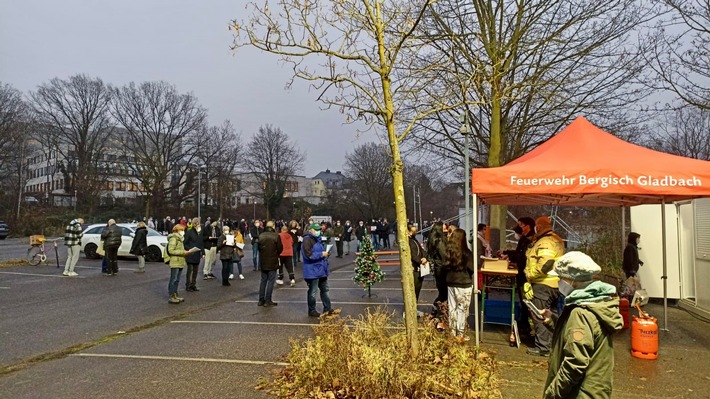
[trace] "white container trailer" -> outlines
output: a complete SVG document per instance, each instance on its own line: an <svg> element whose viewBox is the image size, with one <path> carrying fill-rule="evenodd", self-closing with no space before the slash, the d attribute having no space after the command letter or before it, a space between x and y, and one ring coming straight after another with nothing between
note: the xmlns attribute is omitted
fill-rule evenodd
<svg viewBox="0 0 710 399"><path fill-rule="evenodd" d="M710 284L710 197L666 205L666 249L668 288L668 299L679 299L679 305L710 319L710 292L707 288ZM648 292L650 297L663 298L663 280L662 223L660 205L642 205L631 208L631 230L641 235L639 255L644 264L639 271L642 285Z"/></svg>

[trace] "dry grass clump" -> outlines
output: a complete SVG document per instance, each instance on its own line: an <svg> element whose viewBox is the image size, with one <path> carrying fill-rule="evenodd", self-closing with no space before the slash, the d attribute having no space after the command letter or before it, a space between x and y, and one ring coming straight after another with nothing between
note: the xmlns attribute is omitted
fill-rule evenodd
<svg viewBox="0 0 710 399"><path fill-rule="evenodd" d="M279 373L275 380L262 386L279 398L327 398L392 399L467 398L499 398L494 361L484 353L477 354L473 345L455 343L448 334L435 331L434 322L427 322L419 332L420 356L416 360L410 357L406 340L406 334L402 324L394 325L391 314L379 309L361 316L357 320L337 317L322 320L315 330L316 336L302 341L292 340L292 348L287 360L289 365Z"/></svg>

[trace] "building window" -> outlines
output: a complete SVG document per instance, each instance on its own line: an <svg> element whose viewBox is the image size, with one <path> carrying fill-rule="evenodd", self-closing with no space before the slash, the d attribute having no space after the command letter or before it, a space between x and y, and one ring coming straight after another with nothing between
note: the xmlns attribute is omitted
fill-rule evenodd
<svg viewBox="0 0 710 399"><path fill-rule="evenodd" d="M107 184L107 190L112 191L113 191L114 187L114 182L110 181L108 181Z"/></svg>

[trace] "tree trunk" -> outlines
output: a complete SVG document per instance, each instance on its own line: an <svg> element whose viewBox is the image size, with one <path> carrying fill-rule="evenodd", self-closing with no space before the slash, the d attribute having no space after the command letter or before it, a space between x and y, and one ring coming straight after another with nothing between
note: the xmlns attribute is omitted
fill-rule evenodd
<svg viewBox="0 0 710 399"><path fill-rule="evenodd" d="M491 103L491 117L490 140L490 145L488 159L488 167L497 167L501 166L501 159L503 130L501 122L502 118L502 107L500 97L494 94ZM507 207L500 205L492 205L490 208L490 227L497 230L499 234L497 239L490 240L499 243L500 248L494 248L494 250L504 248L505 244L506 219L507 213ZM496 82L494 90L500 90L500 86L501 82Z"/></svg>

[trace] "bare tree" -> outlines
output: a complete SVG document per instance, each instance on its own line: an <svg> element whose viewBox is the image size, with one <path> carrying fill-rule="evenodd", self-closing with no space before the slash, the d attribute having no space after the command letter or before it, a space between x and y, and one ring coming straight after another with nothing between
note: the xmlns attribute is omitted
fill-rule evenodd
<svg viewBox="0 0 710 399"><path fill-rule="evenodd" d="M248 192L263 199L266 209L266 218L270 219L283 200L288 178L302 169L305 161L305 156L281 129L267 124L259 128L258 133L254 134L249 144L250 157L246 168L256 180L256 185L249 186L243 188Z"/></svg>
<svg viewBox="0 0 710 399"><path fill-rule="evenodd" d="M710 109L706 109L690 106L686 106L674 110L671 114L666 116L665 120L659 124L659 131L652 136L649 146L658 150L681 156L689 157L704 160L710 160Z"/></svg>
<svg viewBox="0 0 710 399"><path fill-rule="evenodd" d="M0 83L0 177L3 181L6 176L8 163L11 157L22 123L26 121L27 110L20 91L7 84Z"/></svg>
<svg viewBox="0 0 710 399"><path fill-rule="evenodd" d="M204 131L206 112L199 104L197 99L192 93L180 94L173 85L159 80L158 82L145 82L137 85L133 82L115 91L112 113L126 132L125 149L135 160L129 165L135 173L142 186L144 194L147 198L145 202L145 216L149 216L151 210L159 211L169 197L177 206L186 198L194 194L194 191L183 191L188 171L194 176L196 171L189 171L188 165L192 165L197 154L197 139L199 131Z"/></svg>
<svg viewBox="0 0 710 399"><path fill-rule="evenodd" d="M648 81L654 88L670 91L679 97L685 103L699 108L710 109L710 86L707 82L710 78L710 2L703 0L659 0L670 11L645 38L650 48L647 58L653 73Z"/></svg>
<svg viewBox="0 0 710 399"><path fill-rule="evenodd" d="M350 193L348 201L359 213L363 217L367 219L380 217L388 215L392 208L392 179L389 169L392 160L384 146L373 143L367 143L355 147L352 153L347 153L345 157L344 173L350 178Z"/></svg>
<svg viewBox="0 0 710 399"><path fill-rule="evenodd" d="M459 132L464 119L472 134L470 159L473 166L484 167L500 166L530 150L559 130L581 113L593 119L605 121L621 114L619 110L642 98L646 93L644 86L632 84L642 71L643 59L629 37L657 14L653 8L634 0L601 1L580 1L540 0L532 2L487 2L483 0L442 0L433 5L431 18L427 20L425 34L432 38L432 46L450 57L451 63L446 69L429 71L440 78L429 89L434 99L447 85L456 85L460 90L450 90L467 105L456 112L440 112L423 121L412 137L413 147L432 151L449 160L448 164L461 166L465 157L463 138ZM505 207L492 207L491 224L499 229L504 240Z"/></svg>
<svg viewBox="0 0 710 399"><path fill-rule="evenodd" d="M34 111L38 126L44 133L39 136L44 137L41 146L46 154L51 154L53 150L59 153L68 164L58 166L63 168L68 178L68 189L85 198L83 205L90 209L94 204L104 183L103 153L114 134L114 124L110 114L110 105L112 97L112 89L99 78L92 78L85 75L75 75L65 80L55 78L39 86L36 91L30 94L32 107Z"/></svg>
<svg viewBox="0 0 710 399"><path fill-rule="evenodd" d="M6 84L0 83L0 215L5 215L9 220L11 216L10 211L14 210L15 220L19 220L24 189L27 178L25 167L30 139L28 127L32 125L27 105L23 100L21 92Z"/></svg>
<svg viewBox="0 0 710 399"><path fill-rule="evenodd" d="M405 306L407 338L411 354L416 357L419 352L412 263L407 241L407 215L404 197L403 164L400 143L409 133L416 122L439 111L460 106L460 101L438 101L415 108L404 106L410 104L422 104L421 97L427 95L427 89L432 83L431 74L425 73L427 69L446 64L449 57L431 53L427 65L414 69L411 61L416 54L426 50L429 40L415 34L432 0L396 1L370 0L336 0L325 2L294 0L279 0L271 10L267 2L263 7L251 1L247 6L251 17L246 21L233 21L230 28L236 31L233 49L248 46L279 56L293 67L295 79L308 80L319 93L318 100L330 107L335 107L345 115L346 122L361 121L371 127L381 126L387 138L391 160L390 172L392 176L402 272L402 287ZM455 98L439 91L440 99Z"/></svg>
<svg viewBox="0 0 710 399"><path fill-rule="evenodd" d="M230 194L236 190L236 178L235 174L237 166L241 160L243 152L243 147L241 141L241 135L237 133L229 120L225 120L220 126L212 126L207 130L207 134L200 137L197 147L198 155L204 168L205 177L202 179L203 191L207 194L204 200L206 203L209 195L218 205L220 218L224 216L225 206L229 204Z"/></svg>

